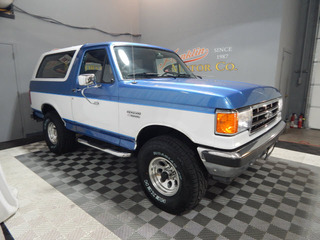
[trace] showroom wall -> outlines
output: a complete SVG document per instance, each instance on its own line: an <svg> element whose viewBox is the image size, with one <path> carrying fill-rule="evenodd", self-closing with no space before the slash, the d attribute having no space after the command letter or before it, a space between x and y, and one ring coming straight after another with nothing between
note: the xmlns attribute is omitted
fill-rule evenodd
<svg viewBox="0 0 320 240"><path fill-rule="evenodd" d="M222 1L218 0L207 1L201 0L196 2L179 0L175 1L166 0L160 1L141 0L140 5L140 27L142 35L142 42L158 44L178 51L178 55L185 54L186 60L191 60L188 64L197 75L262 84L275 85L275 79L278 55L282 16L282 1L276 0L261 1L251 0L241 0L237 1L229 0ZM204 56L201 60L191 61L202 56ZM194 49L203 51L198 54ZM197 53L191 58L192 52Z"/></svg>
<svg viewBox="0 0 320 240"><path fill-rule="evenodd" d="M311 85L309 93L308 109L307 116L309 120L308 122L310 128L319 129L320 129L320 120L319 122L320 116L320 67L320 26L318 22L318 33L316 41L316 48L313 60Z"/></svg>
<svg viewBox="0 0 320 240"><path fill-rule="evenodd" d="M299 97L294 98L292 93L290 90L294 80L295 74L294 76L295 67L294 67L297 61L301 54L301 47L303 43L304 39L303 34L301 34L301 30L305 27L305 18L304 14L306 14L307 10L305 7L307 0L302 1L300 0L284 0L282 6L282 11L281 30L279 43L279 47L275 80L274 86L279 89L283 97L284 106L283 107L283 119L289 118L289 117L293 110L289 108L290 102L290 98L296 101L300 101Z"/></svg>
<svg viewBox="0 0 320 240"><path fill-rule="evenodd" d="M290 85L288 86L289 96L288 113L295 113L298 115L303 114L307 117L305 126L315 128L314 121L318 121L319 114L313 114L316 109L312 107L312 112L309 111L310 115L308 113L308 105L311 103L306 101L310 95L315 90L314 94L319 95L320 93L317 88L313 89L312 77L311 70L314 52L315 52L315 43L318 18L319 0L303 0L300 9L301 15L299 22L298 37L296 38L297 44L297 52L294 61Z"/></svg>
<svg viewBox="0 0 320 240"><path fill-rule="evenodd" d="M15 11L15 19L0 18L0 42L3 52L0 58L4 58L10 56L14 53L14 59L11 65L10 73L12 77L11 81L16 82L11 87L9 92L8 84L1 79L0 93L1 99L1 119L15 124L2 124L0 135L2 136L0 142L17 138L24 137L31 133L37 132L41 130L40 123L36 124L29 116L31 112L28 97L29 83L36 63L43 52L51 50L55 48L60 48L90 42L98 42L114 40L121 41L140 41L138 37L123 36L119 37L113 37L96 31L88 30L79 30L66 27L45 22L27 15ZM96 0L87 1L83 0L57 0L53 1L45 0L40 1L34 0L16 0L13 4L26 11L38 15L50 17L71 25L95 27L108 32L119 33L128 32L135 33L139 33L139 10L138 0L106 0L102 1ZM20 127L16 119L20 119ZM12 100L12 94L16 95ZM17 132L22 131L19 135Z"/></svg>
<svg viewBox="0 0 320 240"><path fill-rule="evenodd" d="M292 65L293 61L293 54L297 55L296 50L298 43L301 44L299 41L304 41L298 37L299 31L298 33L298 28L301 21L301 8L305 1L297 0L286 0L282 2L281 25L281 30L279 44L278 60L276 75L276 82L275 86L281 88L280 84L282 64L286 53L290 55L291 60L289 65Z"/></svg>

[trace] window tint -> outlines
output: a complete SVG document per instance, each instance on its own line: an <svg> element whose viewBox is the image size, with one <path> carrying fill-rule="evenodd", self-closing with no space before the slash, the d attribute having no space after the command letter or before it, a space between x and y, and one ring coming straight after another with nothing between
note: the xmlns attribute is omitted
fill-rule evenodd
<svg viewBox="0 0 320 240"><path fill-rule="evenodd" d="M49 55L46 56L42 61L36 75L36 78L64 78L68 70L70 63L75 52L76 51L69 51L71 52L66 52Z"/></svg>
<svg viewBox="0 0 320 240"><path fill-rule="evenodd" d="M108 60L106 50L104 49L98 49L96 50L91 50L86 52L83 58L82 64L81 67L80 74L95 74L97 83L109 83L113 81L113 75L110 64Z"/></svg>

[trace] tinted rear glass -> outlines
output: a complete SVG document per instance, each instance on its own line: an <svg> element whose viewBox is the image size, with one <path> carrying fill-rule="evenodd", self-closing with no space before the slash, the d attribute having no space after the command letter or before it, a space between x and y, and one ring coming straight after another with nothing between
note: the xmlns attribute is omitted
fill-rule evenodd
<svg viewBox="0 0 320 240"><path fill-rule="evenodd" d="M64 78L69 68L70 63L75 52L76 51L72 51L68 52L64 52L45 56L42 61L36 75L36 78Z"/></svg>

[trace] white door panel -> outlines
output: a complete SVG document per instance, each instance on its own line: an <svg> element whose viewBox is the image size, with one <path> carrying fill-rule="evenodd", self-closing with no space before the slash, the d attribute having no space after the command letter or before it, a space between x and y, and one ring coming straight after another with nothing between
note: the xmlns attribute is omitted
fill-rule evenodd
<svg viewBox="0 0 320 240"><path fill-rule="evenodd" d="M118 119L117 115L118 109L118 102L100 100L94 99L88 99L92 102L96 102L99 104L97 105L88 102L85 98L79 97L73 97L72 103L73 107L73 113L74 121L97 128L113 132L117 132L118 128Z"/></svg>

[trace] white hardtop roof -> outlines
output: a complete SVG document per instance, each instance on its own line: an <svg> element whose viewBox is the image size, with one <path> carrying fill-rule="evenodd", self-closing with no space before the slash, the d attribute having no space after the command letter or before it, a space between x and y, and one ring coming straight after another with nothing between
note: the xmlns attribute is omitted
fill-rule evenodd
<svg viewBox="0 0 320 240"><path fill-rule="evenodd" d="M137 46L148 47L157 48L165 50L172 51L172 50L157 46L146 44L141 43L127 42L113 41L111 42L92 43L88 43L83 45L78 45L65 48L58 49L54 49L50 51L44 53L43 55L53 54L62 52L73 51L77 51L82 47L102 46L102 45L121 46L126 45L133 46Z"/></svg>
<svg viewBox="0 0 320 240"><path fill-rule="evenodd" d="M80 49L83 45L76 45L78 46L73 46L65 48L55 49L52 50L45 53L43 54L45 55L57 53L64 52L72 51L76 51Z"/></svg>

